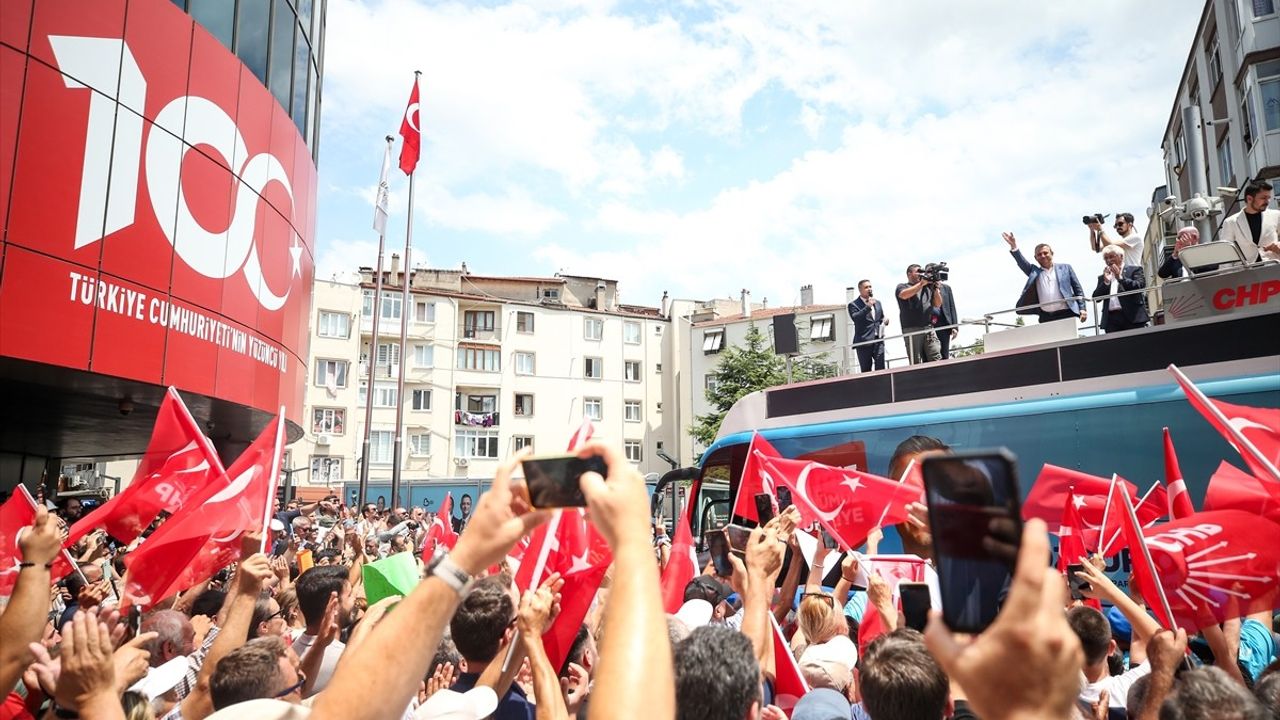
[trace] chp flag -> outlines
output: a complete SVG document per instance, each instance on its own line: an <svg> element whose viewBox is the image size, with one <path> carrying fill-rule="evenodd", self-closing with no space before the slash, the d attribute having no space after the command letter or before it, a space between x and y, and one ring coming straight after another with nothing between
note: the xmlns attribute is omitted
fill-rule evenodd
<svg viewBox="0 0 1280 720"><path fill-rule="evenodd" d="M224 468L211 442L204 434L175 389L170 386L161 404L147 448L128 487L75 523L63 545L69 548L90 532L101 528L122 544L132 543L163 512L174 515L199 491L222 477Z"/></svg>
<svg viewBox="0 0 1280 720"><path fill-rule="evenodd" d="M1206 511L1227 510L1231 509L1240 510L1265 518L1280 525L1280 483L1268 482L1255 477L1224 461L1210 479L1205 498L1204 507ZM1280 568L1276 568L1279 575Z"/></svg>
<svg viewBox="0 0 1280 720"><path fill-rule="evenodd" d="M382 237L386 232L386 224L389 214L389 176L391 164L391 151L393 139L389 134L386 138L386 144L375 203L375 211L373 223L373 229Z"/></svg>
<svg viewBox="0 0 1280 720"><path fill-rule="evenodd" d="M122 602L124 606L137 605L146 611L160 601L211 577L239 557L243 534L262 533L262 548L267 541L268 525L273 508L284 438L284 413L281 407L281 411L217 482L210 483L186 503L182 510L168 519L132 553L126 557L127 581Z"/></svg>

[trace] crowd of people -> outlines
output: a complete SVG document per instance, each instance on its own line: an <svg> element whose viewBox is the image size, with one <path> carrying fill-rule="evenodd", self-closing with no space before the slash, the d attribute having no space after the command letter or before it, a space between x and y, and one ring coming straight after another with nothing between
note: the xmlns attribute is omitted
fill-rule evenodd
<svg viewBox="0 0 1280 720"><path fill-rule="evenodd" d="M1104 262L1093 290L1087 295L1071 264L1055 262L1052 246L1042 242L1033 247L1034 264L1024 257L1012 232L1002 233L1013 259L1027 279L1015 305L1019 314L1035 316L1041 323L1074 318L1086 323L1091 298L1099 311L1098 326L1105 334L1146 327L1151 320L1146 294L1147 277L1143 261L1145 240L1135 227L1133 213L1116 213L1112 234L1104 226L1101 214L1086 218L1090 245ZM943 282L921 276L921 266L913 263L906 270L907 281L894 288L907 359L912 365L950 358L950 343L958 334L959 320L950 288ZM1246 262L1280 261L1280 210L1270 209L1273 187L1265 181L1254 181L1245 187L1243 208L1222 222L1219 240L1235 244ZM858 295L846 308L854 325L853 343L861 372L885 369L884 327L890 323L883 306L875 297L870 279L857 282ZM1184 269L1178 253L1202 241L1196 227L1181 228L1171 254L1161 262L1156 275L1166 280L1183 276Z"/></svg>
<svg viewBox="0 0 1280 720"><path fill-rule="evenodd" d="M367 603L360 566L379 555L420 552L421 512L344 506L336 498L278 511L280 535L264 554L261 537L247 535L235 567L140 613L115 601L127 552L96 533L74 548L81 572L51 587L50 570L61 549L66 520L40 507L33 526L18 533L22 559L16 583L0 617L0 683L7 695L0 718L292 718L680 718L686 720L773 720L997 718L1262 718L1280 715L1280 670L1270 616L1238 618L1201 633L1189 657L1186 633L1163 630L1136 598L1113 584L1097 561L1084 562L1089 595L1112 606L1106 613L1070 596L1066 580L1050 565L1049 533L1038 519L1025 523L1014 574L994 624L973 638L953 634L935 610L922 633L907 627L889 586L863 553L844 553L834 588L823 585L824 547L806 568L793 507L755 529L727 575L717 575L712 564L686 585L680 612L665 614L658 580L672 550L653 522L643 479L615 449L595 442L580 450L605 457L607 478L590 472L580 479L590 521L608 543L613 562L563 663L553 667L542 637L566 600L564 579L555 572L521 595L507 563L514 545L552 514L530 507L523 483L513 478L520 456L505 462L463 523L454 548L425 554L421 581L410 593ZM909 521L897 527L904 551L931 561L928 509L915 503ZM889 473L945 446L932 438L912 437L897 448ZM786 667L799 668L809 691L789 696L780 681ZM879 530L865 549L874 556Z"/></svg>

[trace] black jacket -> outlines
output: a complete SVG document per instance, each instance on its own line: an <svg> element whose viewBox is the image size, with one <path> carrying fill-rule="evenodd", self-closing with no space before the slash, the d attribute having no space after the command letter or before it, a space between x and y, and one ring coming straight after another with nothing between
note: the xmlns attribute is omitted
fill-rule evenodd
<svg viewBox="0 0 1280 720"><path fill-rule="evenodd" d="M873 304L868 304L859 296L847 306L848 312L855 326L853 343L867 342L883 337L882 327L885 316L883 303L878 301Z"/></svg>
<svg viewBox="0 0 1280 720"><path fill-rule="evenodd" d="M1122 313L1130 324L1141 326L1149 322L1149 317L1145 293L1136 293L1131 295L1124 295L1119 298ZM1118 283L1120 292L1142 289L1146 287L1145 275L1141 267L1129 265L1123 267ZM1110 293L1110 285L1100 273L1098 283L1093 294L1093 299L1106 298ZM1109 314L1108 303L1104 300L1098 307L1101 329L1107 330Z"/></svg>

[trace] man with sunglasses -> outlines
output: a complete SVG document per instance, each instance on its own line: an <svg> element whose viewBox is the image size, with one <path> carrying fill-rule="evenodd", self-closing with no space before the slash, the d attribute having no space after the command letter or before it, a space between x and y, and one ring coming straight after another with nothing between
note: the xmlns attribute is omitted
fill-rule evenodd
<svg viewBox="0 0 1280 720"><path fill-rule="evenodd" d="M1124 266L1143 266L1144 237L1137 232L1134 226L1134 217L1132 213L1123 212L1116 214L1114 227L1120 238L1113 238L1102 229L1100 221L1089 224L1092 239L1096 237L1100 244L1094 248L1100 252L1111 246L1117 247L1124 252Z"/></svg>

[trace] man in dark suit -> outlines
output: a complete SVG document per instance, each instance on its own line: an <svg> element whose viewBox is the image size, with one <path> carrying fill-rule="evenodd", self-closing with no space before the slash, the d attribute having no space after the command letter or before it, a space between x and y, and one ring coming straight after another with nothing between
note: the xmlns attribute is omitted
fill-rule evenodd
<svg viewBox="0 0 1280 720"><path fill-rule="evenodd" d="M472 496L468 493L464 493L461 497L459 503L459 508L461 513L461 517L455 516L451 518L451 522L454 532L461 533L465 528L469 521L472 508Z"/></svg>
<svg viewBox="0 0 1280 720"><path fill-rule="evenodd" d="M883 305L873 297L873 290L869 280L864 279L858 282L859 297L848 305L848 312L855 325L853 340L859 361L861 372L869 372L873 366L875 370L885 369L885 349L883 341L872 343L870 342L883 338L883 328L888 325L889 321L884 312ZM863 346L858 343L870 343Z"/></svg>
<svg viewBox="0 0 1280 720"><path fill-rule="evenodd" d="M1027 277L1022 293L1019 297L1016 307L1023 308L1017 314L1037 314L1041 323L1078 316L1081 322L1087 320L1087 309L1083 299L1084 291L1072 267L1065 263L1054 263L1052 248L1043 242L1034 248L1034 255L1038 265L1033 265L1026 260L1018 249L1015 236L1010 232L1004 232L1003 237L1009 246L1011 255Z"/></svg>
<svg viewBox="0 0 1280 720"><path fill-rule="evenodd" d="M1093 294L1094 299L1107 298L1100 306L1100 327L1107 333L1145 327L1149 320L1145 293L1135 293L1122 296L1117 294L1129 291L1144 289L1146 285L1144 272L1140 266L1124 264L1124 252L1117 247L1111 245L1102 253L1106 265Z"/></svg>
<svg viewBox="0 0 1280 720"><path fill-rule="evenodd" d="M1161 265L1157 272L1158 277L1165 279L1174 279L1182 276L1184 269L1179 254L1182 249L1199 243L1199 233L1196 227L1185 227L1178 231L1175 245L1171 254Z"/></svg>

